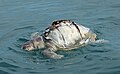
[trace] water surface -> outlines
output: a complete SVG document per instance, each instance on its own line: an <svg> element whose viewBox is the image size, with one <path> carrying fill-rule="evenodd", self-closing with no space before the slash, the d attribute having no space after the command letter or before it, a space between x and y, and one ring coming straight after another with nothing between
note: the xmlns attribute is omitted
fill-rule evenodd
<svg viewBox="0 0 120 74"><path fill-rule="evenodd" d="M74 74L119 74L120 72L120 41L120 13L120 1L118 0L0 0L0 74ZM40 51L29 52L23 51L25 50L20 49L21 44L25 42L30 39L31 32L32 33L37 31L40 32L51 24L51 22L59 19L69 19L82 24L87 27L91 28L98 36L99 39L105 39L110 41L109 43L99 44L93 44L85 46L86 47L78 48L77 50L67 51L68 52L61 51L57 53L65 55L65 58L60 60L55 60L47 58L42 55L41 55Z"/></svg>

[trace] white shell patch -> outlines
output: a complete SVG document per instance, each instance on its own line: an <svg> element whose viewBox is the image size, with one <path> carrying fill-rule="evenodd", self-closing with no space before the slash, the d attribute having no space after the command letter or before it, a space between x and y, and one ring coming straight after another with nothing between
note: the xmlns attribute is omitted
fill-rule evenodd
<svg viewBox="0 0 120 74"><path fill-rule="evenodd" d="M53 24L54 25L52 25L47 29L46 30L44 34L46 39L50 39L51 40L57 45L64 47L68 47L72 44L73 45L77 42L75 41L82 39L82 37L84 37L86 36L84 34L88 33L90 29L81 25L78 25L73 22L68 21L64 21L59 23L58 24L56 20ZM81 38L81 34L82 36ZM85 42L84 40L83 42Z"/></svg>

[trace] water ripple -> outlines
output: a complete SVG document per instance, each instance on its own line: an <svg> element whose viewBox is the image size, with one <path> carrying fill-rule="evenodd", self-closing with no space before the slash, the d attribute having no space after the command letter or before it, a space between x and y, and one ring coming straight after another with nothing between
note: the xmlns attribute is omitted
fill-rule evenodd
<svg viewBox="0 0 120 74"><path fill-rule="evenodd" d="M1 70L0 69L0 74L9 74L11 73Z"/></svg>
<svg viewBox="0 0 120 74"><path fill-rule="evenodd" d="M119 11L120 5L119 0L106 0L102 1L98 0L64 0L66 1L58 0L60 1L54 0L46 0L48 1L40 0L5 0L1 0L0 3L0 20L0 70L0 74L53 74L79 74L77 73L86 74L119 74L120 72L119 70L120 66L119 67L120 58L119 53L120 55L120 45L119 47L120 39L120 31L119 33L120 25L120 13L119 15L120 9ZM37 31L39 32L43 31L51 22L52 21L59 19L69 19L79 23L84 24L84 26L90 27L98 36L98 39L103 39L111 41L109 43L99 44L91 44L81 48L75 49L77 50L67 51L61 51L57 52L57 53L65 55L65 58L64 58L60 60L54 60L46 57L41 54L42 50L29 52L25 51L21 49L20 48L22 44L30 39L31 32L32 33Z"/></svg>
<svg viewBox="0 0 120 74"><path fill-rule="evenodd" d="M8 67L19 68L19 67L5 62L0 62L0 67Z"/></svg>

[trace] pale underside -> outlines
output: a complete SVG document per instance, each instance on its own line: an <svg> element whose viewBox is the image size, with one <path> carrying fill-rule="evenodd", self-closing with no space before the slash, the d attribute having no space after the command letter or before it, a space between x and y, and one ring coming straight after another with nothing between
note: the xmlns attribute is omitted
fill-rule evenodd
<svg viewBox="0 0 120 74"><path fill-rule="evenodd" d="M78 47L81 43L81 45L87 41L87 40L81 38L84 38L86 33L90 32L89 31L89 28L87 28L81 25L77 25L80 30L80 33L79 32L77 28L73 25L65 25L58 27L58 28L51 31L50 32L48 36L47 35L46 39L50 39L54 45L55 43L55 45L60 48L64 48L65 51L65 48L69 48L67 49ZM81 33L81 36L80 34Z"/></svg>

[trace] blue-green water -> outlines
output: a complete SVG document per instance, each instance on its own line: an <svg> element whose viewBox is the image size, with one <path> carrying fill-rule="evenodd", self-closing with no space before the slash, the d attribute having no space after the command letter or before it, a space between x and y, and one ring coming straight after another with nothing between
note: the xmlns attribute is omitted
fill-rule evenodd
<svg viewBox="0 0 120 74"><path fill-rule="evenodd" d="M120 22L120 1L118 0L0 0L0 74L120 74ZM57 52L66 56L64 57L66 58L59 60L55 60L47 58L42 55L41 55L40 51L31 52L27 52L21 49L20 50L20 45L29 39L31 33L38 31L40 32L51 24L52 21L59 19L69 19L82 24L92 29L98 36L98 38L103 39L109 40L109 43L99 44L93 44L85 46L86 47L78 48L77 50L67 51L68 52L63 51Z"/></svg>

